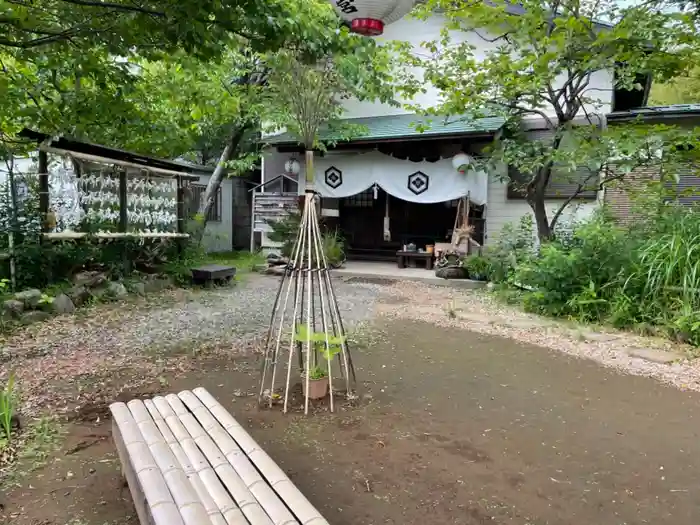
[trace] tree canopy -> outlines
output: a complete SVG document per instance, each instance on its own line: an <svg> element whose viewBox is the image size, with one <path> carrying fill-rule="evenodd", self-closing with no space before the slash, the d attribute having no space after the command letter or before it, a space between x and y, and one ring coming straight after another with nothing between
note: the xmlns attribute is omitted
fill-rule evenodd
<svg viewBox="0 0 700 525"><path fill-rule="evenodd" d="M632 90L644 88L638 82L638 73L653 71L657 79L669 78L684 70L695 52L696 36L692 18L677 12L664 12L651 2L625 8L606 2L588 2L584 0L524 0L516 14L509 2L453 2L449 0L427 0L418 11L417 16L427 18L440 8L449 23L438 40L424 43L421 54L407 45L399 46L408 68L404 70L402 91L412 97L434 85L440 92L440 103L427 112L452 118L469 118L486 115L500 115L506 118L505 130L492 150L488 161L494 166L506 164L512 168L507 173L517 173L523 192L534 213L539 236L548 239L561 213L557 213L550 219L545 208L546 189L554 176L577 176L582 167L591 174L587 185L599 186L600 160L612 158L615 140L604 139L609 132L599 114L609 112L612 93L606 85ZM548 130L535 142L526 132L534 126ZM474 38L462 38L468 32ZM645 134L634 136L642 141ZM416 67L424 73L415 75Z"/></svg>
<svg viewBox="0 0 700 525"><path fill-rule="evenodd" d="M63 133L90 140L145 151L147 142L150 153L167 154L177 148L177 134L183 135L175 126L184 126L189 136L195 130L203 131L202 117L210 118L213 107L223 119L229 111L214 94L217 88L230 105L232 98L224 86L232 87L231 79L247 66L244 58L290 47L311 56L320 56L348 44L348 38L341 37L340 23L329 4L321 0L242 0L193 2L141 0L90 1L86 0L0 1L0 88L4 95L0 103L0 138L3 150L21 151L22 144L16 141L16 134L24 127L34 127L50 133ZM197 76L186 79L195 85L183 85L188 74ZM186 123L182 114L191 116L194 122ZM168 102L168 95L174 97L174 103ZM183 111L183 104L193 106Z"/></svg>
<svg viewBox="0 0 700 525"><path fill-rule="evenodd" d="M276 49L285 45L291 40L310 39L316 46L324 43L317 38L335 21L330 6L316 0L200 0L196 2L175 0L41 0L3 0L0 5L0 48L27 51L35 54L60 46L88 47L95 46L105 47L110 54L121 55L136 49L140 52L166 52L183 49L187 52L208 55L219 53L236 37L244 39L258 50Z"/></svg>

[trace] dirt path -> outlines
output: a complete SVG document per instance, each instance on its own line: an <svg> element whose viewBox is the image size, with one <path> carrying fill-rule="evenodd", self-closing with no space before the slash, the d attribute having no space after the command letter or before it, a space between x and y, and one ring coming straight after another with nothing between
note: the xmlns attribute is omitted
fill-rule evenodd
<svg viewBox="0 0 700 525"><path fill-rule="evenodd" d="M383 316L356 355L362 402L358 408L345 406L336 414L319 413L309 418L258 409L249 394L255 391L258 364L254 355L201 363L200 368L169 377L166 385L153 384L153 389L174 391L201 385L207 387L250 431L334 525L367 525L415 523L448 524L586 525L655 524L691 525L700 521L700 438L700 394L675 389L649 378L622 374L589 361L512 339L460 329L460 325L477 330L512 330L525 338L545 337L535 324L514 326L511 317L482 322L455 319L445 313L446 291L379 287L373 290ZM128 491L122 489L106 423L73 425L62 453L46 468L33 475L4 499L9 523L21 525L136 525ZM632 345L626 336L607 341L578 340L571 334L559 337L568 353L579 356L573 348ZM474 297L452 296L469 307L471 316L478 314ZM413 306L404 300L418 293L425 301Z"/></svg>

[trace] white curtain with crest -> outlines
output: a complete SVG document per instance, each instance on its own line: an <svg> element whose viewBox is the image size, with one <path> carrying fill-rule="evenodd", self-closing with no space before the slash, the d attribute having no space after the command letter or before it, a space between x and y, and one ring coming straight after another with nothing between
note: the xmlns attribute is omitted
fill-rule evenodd
<svg viewBox="0 0 700 525"><path fill-rule="evenodd" d="M453 168L451 158L443 159L436 162L403 160L375 151L366 153L336 154L317 159L315 163L316 180L315 185L318 192L325 197L341 198L351 196L364 191L376 184L389 194L405 201L420 203L435 203L453 200L468 195L473 203L480 205L486 204L488 179L486 172L472 170L463 175Z"/></svg>

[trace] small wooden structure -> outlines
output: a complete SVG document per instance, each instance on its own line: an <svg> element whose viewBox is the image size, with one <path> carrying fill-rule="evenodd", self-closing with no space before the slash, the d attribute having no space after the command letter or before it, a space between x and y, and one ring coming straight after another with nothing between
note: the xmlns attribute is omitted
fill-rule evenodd
<svg viewBox="0 0 700 525"><path fill-rule="evenodd" d="M349 346L330 272L331 268L324 252L318 216L319 198L313 188L313 182L307 182L300 226L289 262L286 266L275 299L265 346L265 354L260 381L259 404L265 402L270 407L279 402L287 413L291 405L291 387L296 379L293 375L294 363L298 358L298 370L301 376L305 415L309 413L311 374L326 379L330 412L334 412L334 396L340 390L333 385L337 379L341 379L345 385L346 398L352 398L356 377ZM340 378L334 378L336 372L340 374Z"/></svg>
<svg viewBox="0 0 700 525"><path fill-rule="evenodd" d="M262 236L272 231L269 223L283 219L292 211L297 211L299 207L299 199L298 190L264 193L265 187L278 183L284 191L284 184L295 187L298 185L298 181L290 176L283 174L255 186L248 191L252 193L252 225L250 251L255 251L256 247L255 240L257 232L261 237L261 244L264 244Z"/></svg>
<svg viewBox="0 0 700 525"><path fill-rule="evenodd" d="M191 269L192 279L195 284L209 287L215 284L225 284L230 283L235 276L236 272L236 267L214 264L210 264Z"/></svg>
<svg viewBox="0 0 700 525"><path fill-rule="evenodd" d="M113 435L124 474L128 483L141 525L329 525L326 521L275 463L236 420L203 387L162 397L112 404L110 408L113 418Z"/></svg>
<svg viewBox="0 0 700 525"><path fill-rule="evenodd" d="M407 251L397 251L397 262L398 268L402 269L407 267L407 262L412 260L415 261L422 261L428 271L433 269L433 262L434 254L431 252Z"/></svg>
<svg viewBox="0 0 700 525"><path fill-rule="evenodd" d="M53 137L48 134L25 129L20 134L20 136L37 142L39 151L38 181L39 189L39 205L43 220L43 237L50 240L77 239L97 237L109 239L123 237L144 238L187 238L185 208L185 185L192 181L198 181L200 176L211 171L208 167L145 156L105 146L75 140L65 137ZM82 179L91 166L101 166L110 171L105 178L114 182L115 203L113 207L118 210L115 231L101 232L97 235L84 232L50 232L51 216L51 208L49 186L49 154L70 158L78 168L76 172L78 179ZM133 185L134 179L140 178L147 180L174 180L175 194L175 224L172 231L136 231L144 229L131 224L128 218L129 212L129 186Z"/></svg>

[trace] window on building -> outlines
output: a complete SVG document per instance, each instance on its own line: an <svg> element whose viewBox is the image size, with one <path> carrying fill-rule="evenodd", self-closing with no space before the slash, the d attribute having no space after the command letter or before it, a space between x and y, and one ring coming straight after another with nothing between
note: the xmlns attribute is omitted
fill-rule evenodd
<svg viewBox="0 0 700 525"><path fill-rule="evenodd" d="M196 215L202 195L203 195L206 189L206 185L196 184L191 184L189 188L189 198L187 204L187 216L192 218ZM210 210L207 217L207 222L220 222L222 219L222 189L221 186L217 189L213 205Z"/></svg>
<svg viewBox="0 0 700 525"><path fill-rule="evenodd" d="M685 166L678 166L673 168L671 173L667 174L664 178L664 185L666 189L665 201L670 202L674 201L680 204L696 206L700 201L700 177L697 166L689 165Z"/></svg>
<svg viewBox="0 0 700 525"><path fill-rule="evenodd" d="M577 194L577 198L582 199L593 200L597 198L597 188L599 177L585 168L573 173L558 173L554 169L548 185L545 191L545 198L550 199L567 199L578 190L579 184L583 184L583 189ZM522 174L512 167L509 167L509 180L507 195L508 199L524 199L525 195L524 186L531 176Z"/></svg>
<svg viewBox="0 0 700 525"><path fill-rule="evenodd" d="M374 200L374 191L372 187L368 189L355 195L345 198L344 205L348 207L357 207L368 208L373 206Z"/></svg>

